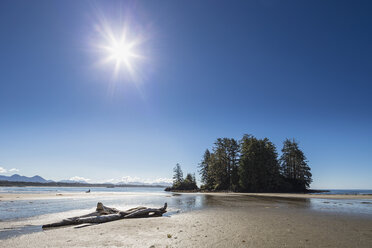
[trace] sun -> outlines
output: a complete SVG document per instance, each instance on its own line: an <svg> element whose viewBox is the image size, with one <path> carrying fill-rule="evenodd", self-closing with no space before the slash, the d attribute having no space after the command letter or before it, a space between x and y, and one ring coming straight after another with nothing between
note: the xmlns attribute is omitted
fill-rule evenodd
<svg viewBox="0 0 372 248"><path fill-rule="evenodd" d="M133 70L132 65L135 59L141 57L137 53L135 49L135 43L127 40L125 38L117 39L113 36L111 40L104 48L107 52L107 56L106 61L109 62L114 62L116 70L120 70L123 66L125 66L127 70L131 71Z"/></svg>
<svg viewBox="0 0 372 248"><path fill-rule="evenodd" d="M98 46L102 54L101 64L107 64L113 66L114 74L115 79L120 75L128 74L132 79L136 78L136 66L140 60L144 58L139 52L140 48L141 40L139 37L134 37L130 35L129 29L125 26L115 32L110 26L106 24L99 29L99 33L101 37L100 42Z"/></svg>
<svg viewBox="0 0 372 248"><path fill-rule="evenodd" d="M108 47L108 52L109 50L110 55L117 63L124 62L126 63L124 64L129 64L129 59L130 61L131 57L135 57L135 55L131 49L131 46L125 43L126 42L121 42L119 43L115 43L112 47Z"/></svg>

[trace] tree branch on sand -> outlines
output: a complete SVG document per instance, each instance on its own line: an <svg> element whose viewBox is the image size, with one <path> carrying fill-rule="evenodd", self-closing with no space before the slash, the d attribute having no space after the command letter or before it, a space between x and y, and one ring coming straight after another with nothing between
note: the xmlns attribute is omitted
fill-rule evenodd
<svg viewBox="0 0 372 248"><path fill-rule="evenodd" d="M157 217L162 216L166 212L167 204L166 202L163 207L159 208L154 208L138 207L126 210L127 211L121 211L117 209L104 206L101 202L98 201L96 211L92 213L86 215L80 216L64 219L62 221L54 223L43 225L42 228L59 227L69 225L78 225L86 223L102 223L128 218L136 218Z"/></svg>

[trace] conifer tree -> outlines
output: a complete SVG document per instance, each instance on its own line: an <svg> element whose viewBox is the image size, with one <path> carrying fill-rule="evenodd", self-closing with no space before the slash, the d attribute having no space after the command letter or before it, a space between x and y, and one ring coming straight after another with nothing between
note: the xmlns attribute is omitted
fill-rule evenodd
<svg viewBox="0 0 372 248"><path fill-rule="evenodd" d="M312 181L312 175L310 171L310 167L308 166L308 162L303 152L299 147L297 142L293 139L286 139L283 143L282 155L280 159L281 167L281 171L286 181L291 184L292 190L299 191L303 191L307 189Z"/></svg>
<svg viewBox="0 0 372 248"><path fill-rule="evenodd" d="M180 163L177 163L173 170L174 171L173 180L173 186L179 185L183 180L183 173L180 165L178 164Z"/></svg>

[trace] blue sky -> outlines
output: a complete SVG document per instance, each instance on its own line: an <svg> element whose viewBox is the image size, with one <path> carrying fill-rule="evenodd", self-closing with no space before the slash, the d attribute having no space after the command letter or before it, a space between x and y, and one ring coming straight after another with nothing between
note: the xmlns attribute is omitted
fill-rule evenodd
<svg viewBox="0 0 372 248"><path fill-rule="evenodd" d="M19 174L30 176L38 174L48 179L58 180L79 176L95 181L118 180L123 177L152 181L162 178L171 178L174 165L179 162L185 172L195 172L204 150L210 147L218 136L239 138L245 133L272 140L280 151L284 138L297 138L306 155L313 172L313 188L372 188L371 142L372 138L371 92L372 59L372 4L368 1L128 1L4 1L0 2L0 164L3 174L12 174L9 169L16 168ZM136 48L143 58L130 61L136 69L132 76L125 67L118 76L113 75L114 63L102 63L105 55L96 47L103 41L99 29L104 23L115 32L122 26L127 27L129 34L142 40Z"/></svg>

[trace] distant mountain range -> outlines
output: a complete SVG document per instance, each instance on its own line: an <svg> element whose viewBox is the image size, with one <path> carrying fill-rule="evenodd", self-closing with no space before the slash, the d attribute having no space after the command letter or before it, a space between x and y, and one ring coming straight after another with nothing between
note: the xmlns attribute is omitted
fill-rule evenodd
<svg viewBox="0 0 372 248"><path fill-rule="evenodd" d="M73 184L89 184L85 181L65 180L63 180L56 182L52 180L47 180L37 175L32 177L22 176L18 174L15 174L11 176L6 176L0 175L0 181L18 182L35 183L52 183ZM122 185L141 186L158 186L160 185L165 186L169 186L172 184L166 183L153 183L133 182L120 182L115 184L109 183L104 183L103 185L109 184L112 185ZM96 185L98 184L93 184Z"/></svg>
<svg viewBox="0 0 372 248"><path fill-rule="evenodd" d="M0 175L0 181L4 181L19 182L28 182L41 183L45 183L54 182L51 180L47 180L37 175L32 177L30 177L22 176L18 174L15 174L11 176L6 176Z"/></svg>

